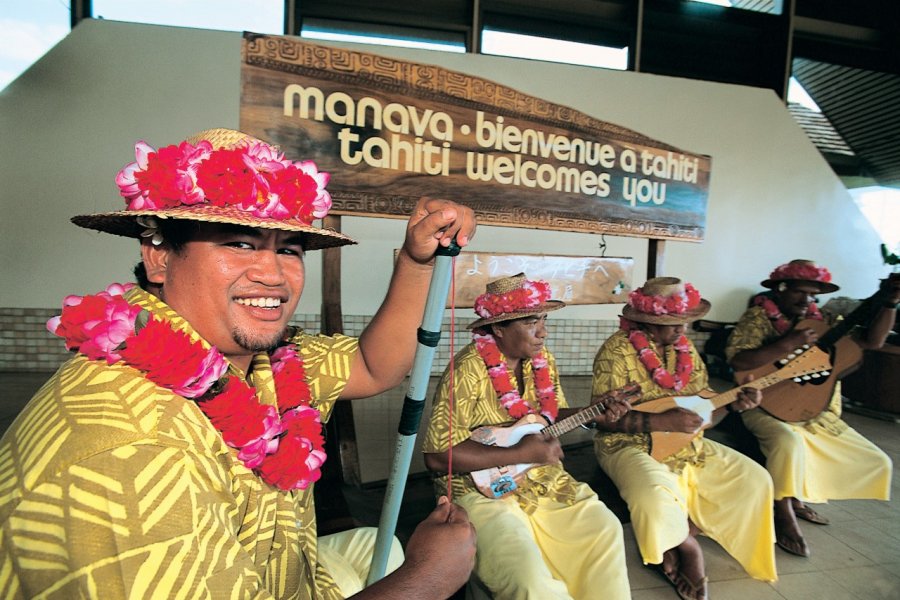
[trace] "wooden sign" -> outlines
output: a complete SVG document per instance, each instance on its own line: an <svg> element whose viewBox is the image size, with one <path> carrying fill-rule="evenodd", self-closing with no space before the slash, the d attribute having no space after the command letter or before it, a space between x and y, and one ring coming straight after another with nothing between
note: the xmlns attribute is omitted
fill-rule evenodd
<svg viewBox="0 0 900 600"><path fill-rule="evenodd" d="M415 63L363 52L312 44L293 37L245 33L242 48L240 127L243 131L280 147L290 159L314 159L320 170L330 172L334 214L407 218L420 195L445 197L472 207L483 224L699 241L704 237L711 159L655 140L641 134L486 79L432 65Z"/></svg>
<svg viewBox="0 0 900 600"><path fill-rule="evenodd" d="M524 272L529 279L547 281L551 286L553 299L561 300L569 304L605 304L626 302L628 295L632 290L633 258L573 256L555 256L528 254L461 252L455 262L455 307L473 307L476 297L485 292L486 284L494 280Z"/></svg>

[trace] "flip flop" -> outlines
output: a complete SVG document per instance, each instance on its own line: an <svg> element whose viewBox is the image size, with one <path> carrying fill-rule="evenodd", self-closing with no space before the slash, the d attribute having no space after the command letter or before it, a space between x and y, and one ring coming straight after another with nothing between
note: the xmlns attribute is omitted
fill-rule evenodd
<svg viewBox="0 0 900 600"><path fill-rule="evenodd" d="M704 576L699 582L692 582L678 570L670 580L676 592L681 600L708 600L708 577Z"/></svg>
<svg viewBox="0 0 900 600"><path fill-rule="evenodd" d="M662 575L665 580L670 583L681 600L708 600L708 577L704 576L699 582L692 582L678 569L672 574L667 573L664 569L662 564L648 564L647 566L652 568Z"/></svg>
<svg viewBox="0 0 900 600"><path fill-rule="evenodd" d="M815 524L824 525L830 524L830 520L826 517L822 516L806 504L802 504L799 508L795 506L793 510L796 516L799 518Z"/></svg>
<svg viewBox="0 0 900 600"><path fill-rule="evenodd" d="M802 557L807 558L810 556L810 551L806 543L805 539L795 540L783 535L778 535L776 538L776 545L791 554Z"/></svg>

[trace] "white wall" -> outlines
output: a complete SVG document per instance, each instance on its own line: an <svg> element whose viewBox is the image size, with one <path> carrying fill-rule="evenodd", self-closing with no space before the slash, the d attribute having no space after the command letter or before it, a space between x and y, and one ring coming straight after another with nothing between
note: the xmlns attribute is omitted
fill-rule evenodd
<svg viewBox="0 0 900 600"><path fill-rule="evenodd" d="M111 281L127 281L138 254L135 241L81 229L67 222L72 215L118 209L123 205L114 185L115 172L133 159L133 143L140 138L155 146L170 144L207 127L238 127L241 34L87 20L0 95L0 270L0 307L56 307L65 294L95 292ZM884 273L878 250L879 239L821 156L771 90L531 61L359 45L365 51L438 65L490 79L691 151L713 156L706 239L703 243L667 242L665 272L692 281L713 304L712 319L733 320L741 313L746 299L773 267L792 258L812 258L830 268L848 296L869 296ZM343 307L344 314L373 314L388 281L392 252L403 239L404 221L344 217L343 230L362 244L344 250ZM486 227L480 228L472 250L596 255L601 238L596 235ZM635 256L637 286L646 271L647 240L607 236L607 256ZM308 256L308 288L299 312L319 312L321 268L317 254ZM621 306L570 307L566 319L615 318Z"/></svg>

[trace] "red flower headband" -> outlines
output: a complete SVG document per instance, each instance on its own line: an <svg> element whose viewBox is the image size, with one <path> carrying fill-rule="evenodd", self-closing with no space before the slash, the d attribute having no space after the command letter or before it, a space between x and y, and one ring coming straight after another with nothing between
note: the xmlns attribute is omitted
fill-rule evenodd
<svg viewBox="0 0 900 600"><path fill-rule="evenodd" d="M642 313L656 315L674 314L676 315L683 314L699 305L701 300L700 292L689 283L684 283L684 292L677 292L667 296L644 294L641 288L632 291L629 295L628 304L636 310Z"/></svg>
<svg viewBox="0 0 900 600"><path fill-rule="evenodd" d="M295 218L310 226L313 220L326 216L332 204L330 195L325 189L330 174L319 172L313 161L291 161L275 148L263 142L246 140L233 147L214 150L211 142L204 140L195 145L185 142L155 150L141 140L135 145L136 161L125 166L117 175L116 182L128 204L128 210L156 210L188 205L204 204L238 209L257 217L281 220Z"/></svg>
<svg viewBox="0 0 900 600"><path fill-rule="evenodd" d="M769 280L773 281L792 280L797 280L814 281L824 283L830 283L832 278L831 274L827 268L817 266L811 263L791 262L782 265L776 268L769 276Z"/></svg>
<svg viewBox="0 0 900 600"><path fill-rule="evenodd" d="M547 282L539 280L524 280L522 286L505 293L495 294L487 292L477 297L474 304L474 310L481 317L485 319L517 312L522 310L537 307L551 299L551 287Z"/></svg>

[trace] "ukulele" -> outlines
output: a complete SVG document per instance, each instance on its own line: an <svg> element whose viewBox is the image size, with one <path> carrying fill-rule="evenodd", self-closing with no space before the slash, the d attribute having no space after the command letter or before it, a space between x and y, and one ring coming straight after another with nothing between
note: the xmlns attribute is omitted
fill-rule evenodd
<svg viewBox="0 0 900 600"><path fill-rule="evenodd" d="M830 371L831 366L828 355L819 348L814 347L798 356L774 372L759 377L740 386L719 394L701 394L693 396L673 396L656 399L633 406L632 410L650 413L661 413L677 407L686 408L704 416L704 424L699 430L707 429L711 424L712 411L735 401L743 386L762 390L791 378L814 377L823 377L821 373ZM689 445L697 433L654 431L650 433L650 455L660 461Z"/></svg>
<svg viewBox="0 0 900 600"><path fill-rule="evenodd" d="M605 411L604 400L631 400L640 397L640 385L631 384L620 389L604 394L600 401L573 414L553 424L548 424L545 418L538 414L529 414L510 425L484 426L471 431L470 439L485 445L509 447L514 445L527 435L540 434L556 438L594 419ZM529 470L536 465L529 463L522 463L498 467L490 467L469 473L480 493L489 498L501 498L517 490L522 479Z"/></svg>
<svg viewBox="0 0 900 600"><path fill-rule="evenodd" d="M765 394L760 406L767 413L780 420L788 422L798 422L810 420L826 409L831 401L837 381L857 368L863 360L863 350L855 340L846 336L855 326L870 322L882 304L891 287L900 285L900 273L892 273L879 287L877 292L865 300L851 313L831 327L821 320L803 319L794 328L812 328L820 337L813 347L828 354L831 366L830 372L821 377L806 376L775 388ZM760 377L778 370L795 357L809 351L808 348L799 348L773 364L766 364L754 369L735 372L735 382L744 382L749 376Z"/></svg>

